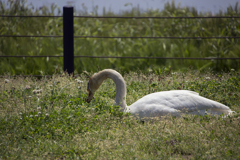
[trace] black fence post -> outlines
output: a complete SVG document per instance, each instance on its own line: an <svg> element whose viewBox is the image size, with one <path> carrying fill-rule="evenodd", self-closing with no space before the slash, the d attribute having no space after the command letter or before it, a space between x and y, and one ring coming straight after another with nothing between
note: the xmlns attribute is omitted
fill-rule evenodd
<svg viewBox="0 0 240 160"><path fill-rule="evenodd" d="M65 71L69 72L67 73L73 75L74 73L74 41L73 20L73 7L69 7L65 6L63 8L63 42L64 56L63 60L64 66L64 71Z"/></svg>

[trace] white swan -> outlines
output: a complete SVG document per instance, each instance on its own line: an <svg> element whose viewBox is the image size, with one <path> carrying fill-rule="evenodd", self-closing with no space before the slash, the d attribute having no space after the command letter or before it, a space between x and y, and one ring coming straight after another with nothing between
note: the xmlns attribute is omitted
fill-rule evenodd
<svg viewBox="0 0 240 160"><path fill-rule="evenodd" d="M230 114L234 111L229 110L231 109L225 105L215 101L199 96L199 94L195 92L187 90L179 90L165 91L149 94L145 96L129 106L126 105L126 85L124 80L120 73L114 70L110 69L105 69L95 74L89 78L88 87L87 89L89 93L88 95L87 102L89 103L92 99L95 92L99 87L105 79L110 78L115 82L116 86L116 96L115 100L116 104L120 106L123 111L128 112L132 114L137 115L141 118L148 117L158 117L169 114L174 115L179 115L182 113L186 113L200 115L204 115L206 111L211 114L218 115L222 114L222 113L226 114Z"/></svg>

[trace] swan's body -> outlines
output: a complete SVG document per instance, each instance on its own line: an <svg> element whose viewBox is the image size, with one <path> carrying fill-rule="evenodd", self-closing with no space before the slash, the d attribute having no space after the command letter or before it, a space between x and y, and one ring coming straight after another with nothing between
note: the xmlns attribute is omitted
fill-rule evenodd
<svg viewBox="0 0 240 160"><path fill-rule="evenodd" d="M169 114L174 115L178 115L182 113L186 113L200 115L204 115L205 112L216 115L225 114L230 114L233 112L227 106L218 102L199 96L199 94L195 92L186 90L179 90L165 91L149 94L143 97L128 107L126 104L126 85L124 80L120 73L114 70L110 69L106 69L95 74L89 79L88 88L89 94L86 102L90 102L95 92L99 87L105 79L110 78L115 82L116 86L116 96L115 101L117 105L120 105L122 110L126 112L130 112L132 114L137 115L142 118L145 117L158 117Z"/></svg>

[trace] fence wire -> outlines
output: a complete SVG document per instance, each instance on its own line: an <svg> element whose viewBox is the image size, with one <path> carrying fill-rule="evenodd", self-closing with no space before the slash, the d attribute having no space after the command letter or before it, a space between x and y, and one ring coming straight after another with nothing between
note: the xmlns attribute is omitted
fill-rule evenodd
<svg viewBox="0 0 240 160"><path fill-rule="evenodd" d="M145 37L147 36L137 37L133 36L129 37L117 36L112 37L104 36L74 36L74 38L103 38L101 39L108 38L120 38L124 39L129 38L134 39L138 38L143 39L200 39L198 40L205 39L239 39L240 37L238 36L222 36L224 37L219 36L205 37L200 36L194 37L176 37L172 36L168 37L160 36L162 37ZM79 18L113 18L140 19L204 19L211 18L209 19L218 18L216 19L223 18L240 18L240 16L204 16L190 17L186 16L176 17L167 17L163 16L159 17L154 17L150 16L144 17L137 17L115 16L74 16L72 17ZM28 16L24 15L0 15L0 17L2 17L15 18L13 17L20 18L22 17L27 18L52 18L61 18L64 16L51 16L31 15ZM60 35L0 35L0 37L31 37L52 38L50 37L57 38L61 38L64 36Z"/></svg>
<svg viewBox="0 0 240 160"><path fill-rule="evenodd" d="M187 57L148 57L126 56L95 56L82 55L80 56L77 55L73 57L76 58L108 58L125 59L168 59L185 60L225 60L229 59L232 60L236 60L240 59L240 57L230 57L226 58L210 57L203 58L197 57L193 58ZM63 57L63 55L51 56L39 56L17 55L14 55L10 56L0 56L1 57L5 57L5 58L9 57L20 58L33 58L31 57L38 58L56 58Z"/></svg>
<svg viewBox="0 0 240 160"><path fill-rule="evenodd" d="M224 18L240 18L240 16L201 16L191 17L187 16L171 17L162 16L158 17L148 16L145 17L141 16L142 17L132 16L127 17L125 16L72 16L75 18L105 18L109 19L110 18L115 19L119 18L124 19L212 19L217 18L215 19ZM64 16L50 16L34 15L0 15L0 17L13 18L33 18L37 17L40 18L61 18Z"/></svg>
<svg viewBox="0 0 240 160"><path fill-rule="evenodd" d="M135 39L195 39L199 40L204 39L239 39L240 37L240 36L220 36L204 37L200 36L192 37L176 37L172 36L166 37L163 36L159 37L151 37L145 36L141 37L137 36L138 37L132 36L127 37L123 36L110 36L112 37L104 36L74 36L74 38L95 38L100 39L98 38L106 39L113 38L128 39L126 38ZM52 35L50 36L46 35L41 36L43 35L0 35L0 37L16 37L35 38L33 37L40 38L61 38L64 36L60 35Z"/></svg>
<svg viewBox="0 0 240 160"><path fill-rule="evenodd" d="M64 36L60 35L0 35L0 37L21 37L25 38L23 37L32 38L34 37L39 38L61 38Z"/></svg>
<svg viewBox="0 0 240 160"><path fill-rule="evenodd" d="M224 18L229 18L233 19L236 18L240 18L240 16L204 16L190 17L186 16L176 17L167 17L163 16L159 17L154 17L150 16L144 17L135 17L111 16L72 16L75 18L112 18L133 19L212 19L217 18L215 19ZM221 36L203 37L199 36L193 37L173 37L175 36L166 37L160 36L162 37L133 37L135 36L128 37L116 36L112 37L104 36L74 36L74 38L120 38L124 39L128 38L137 39L135 38L148 39L194 39L198 40L205 39L239 39L240 37L240 36ZM174 57L128 57L108 56L88 56L82 55L84 56L74 56L74 58L112 58L133 59L174 59L179 60L183 59L190 60L228 60L226 59L235 60L239 60L240 58L239 57L229 58L218 58L216 57L198 58ZM5 18L63 18L63 16L54 16L28 15L0 15L0 17ZM0 37L23 37L30 38L28 37L47 38L61 38L64 36L62 35L0 35ZM0 56L0 57L4 57L27 58L29 57L34 58L45 58L49 57L53 58L62 57L64 56L37 56L13 55L11 56ZM38 76L40 75L35 75Z"/></svg>

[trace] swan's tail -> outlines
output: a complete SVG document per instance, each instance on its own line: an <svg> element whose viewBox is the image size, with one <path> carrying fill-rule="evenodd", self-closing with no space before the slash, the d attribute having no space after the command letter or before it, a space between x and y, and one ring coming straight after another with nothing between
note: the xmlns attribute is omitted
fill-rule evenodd
<svg viewBox="0 0 240 160"><path fill-rule="evenodd" d="M226 113L226 115L231 115L236 113L236 112L229 109Z"/></svg>
<svg viewBox="0 0 240 160"><path fill-rule="evenodd" d="M216 115L219 115L224 114L226 116L230 116L235 113L235 112L230 109L214 109L209 112Z"/></svg>
<svg viewBox="0 0 240 160"><path fill-rule="evenodd" d="M235 112L236 114L236 112L229 109L230 110L228 110L224 113L224 117L223 115L222 118L226 118L232 116Z"/></svg>

